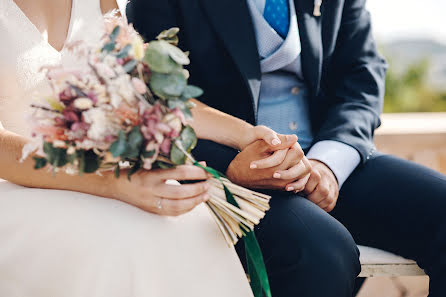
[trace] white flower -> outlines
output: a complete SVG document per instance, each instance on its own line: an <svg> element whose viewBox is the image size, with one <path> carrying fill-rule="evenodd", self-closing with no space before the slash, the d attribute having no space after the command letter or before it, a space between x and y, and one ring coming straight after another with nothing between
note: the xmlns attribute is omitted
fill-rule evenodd
<svg viewBox="0 0 446 297"><path fill-rule="evenodd" d="M96 70L101 77L105 79L109 79L112 78L116 75L112 68L106 64L104 63L97 63L95 66Z"/></svg>
<svg viewBox="0 0 446 297"><path fill-rule="evenodd" d="M86 123L91 124L87 134L89 138L96 141L100 141L104 140L107 136L114 135L118 135L120 128L113 117L107 115L106 111L100 108L93 108L83 113L83 118Z"/></svg>
<svg viewBox="0 0 446 297"><path fill-rule="evenodd" d="M182 123L180 119L175 114L169 113L171 114L168 114L164 117L163 122L165 122L172 128L176 131L179 132L181 132L182 128Z"/></svg>
<svg viewBox="0 0 446 297"><path fill-rule="evenodd" d="M116 108L118 108L123 99L132 105L137 99L135 93L132 82L131 81L131 77L127 74L123 74L109 81L108 88L109 86L109 91L111 95L111 104Z"/></svg>
<svg viewBox="0 0 446 297"><path fill-rule="evenodd" d="M26 143L22 150L22 155L20 161L20 163L24 162L29 156L40 148L40 143L38 140L34 140L30 142Z"/></svg>
<svg viewBox="0 0 446 297"><path fill-rule="evenodd" d="M93 107L93 103L91 99L90 98L82 97L77 99L74 102L74 107L75 107L80 110L85 110L89 109Z"/></svg>

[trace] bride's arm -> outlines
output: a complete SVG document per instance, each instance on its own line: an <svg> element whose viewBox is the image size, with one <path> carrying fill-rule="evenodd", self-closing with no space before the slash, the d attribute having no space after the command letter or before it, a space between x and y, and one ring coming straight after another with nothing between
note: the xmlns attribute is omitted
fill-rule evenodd
<svg viewBox="0 0 446 297"><path fill-rule="evenodd" d="M298 141L296 135L280 135L265 126L254 126L242 120L228 114L224 113L206 105L198 100L192 99L191 101L197 105L192 109L193 119L190 123L197 134L198 138L210 140L242 151L247 146L257 140L265 140L270 146L276 150L288 148Z"/></svg>
<svg viewBox="0 0 446 297"><path fill-rule="evenodd" d="M54 175L46 169L35 170L32 158L28 158L24 162L20 163L23 146L27 143L28 139L3 129L0 125L0 178L22 186L37 188L67 190L116 199L133 205L149 212L165 215L179 215L191 210L200 203L208 199L208 186L206 182L178 186L166 185L165 181L170 179L183 180L204 180L209 179L205 171L195 166L180 166L174 169L164 170L156 170L140 172L133 176L130 182L124 174L117 180L111 172L104 172L102 176L94 174L74 175L68 175L61 171ZM157 207L162 198L162 210Z"/></svg>

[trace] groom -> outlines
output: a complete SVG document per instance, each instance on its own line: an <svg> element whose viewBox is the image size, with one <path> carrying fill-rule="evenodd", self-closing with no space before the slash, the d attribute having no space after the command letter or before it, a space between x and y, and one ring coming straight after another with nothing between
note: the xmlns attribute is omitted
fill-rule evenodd
<svg viewBox="0 0 446 297"><path fill-rule="evenodd" d="M312 172L299 184L297 178L302 170L301 161L291 149L281 166L271 169L250 168L251 162L260 158L264 143L255 143L241 152L203 140L194 153L214 167L226 172L233 181L248 186L270 189L273 196L271 209L256 231L265 258L274 297L351 297L355 279L360 271L359 254L355 243L384 249L415 260L430 277L430 297L445 296L446 285L446 176L418 165L377 152L373 144L373 132L379 125L383 100L386 63L378 54L372 34L370 17L365 8L365 0L221 0L133 0L127 8L130 21L148 39L153 39L160 31L174 26L181 28L180 47L191 52L191 82L205 89L204 103L254 124L264 124L283 134L297 134L301 145L312 165Z"/></svg>

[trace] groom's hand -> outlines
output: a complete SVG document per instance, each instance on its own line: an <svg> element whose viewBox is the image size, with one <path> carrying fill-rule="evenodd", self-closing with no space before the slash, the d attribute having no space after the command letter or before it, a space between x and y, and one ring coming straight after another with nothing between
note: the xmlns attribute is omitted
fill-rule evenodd
<svg viewBox="0 0 446 297"><path fill-rule="evenodd" d="M310 173L310 176L303 192L310 201L311 201L327 212L331 212L335 207L338 199L339 193L339 188L337 180L334 174L328 166L321 162L316 160L309 160L312 166L312 169Z"/></svg>
<svg viewBox="0 0 446 297"><path fill-rule="evenodd" d="M270 146L264 140L260 140L249 145L241 152L235 158L228 167L226 174L230 180L240 185L250 188L280 190L284 190L286 185L308 175L311 169L311 165L305 157L303 152L299 145L293 145L289 148L285 148L285 155L281 156L273 153ZM269 168L252 168L252 162L267 158L272 162L272 158L281 158L280 165ZM282 175L279 178L277 175L278 173Z"/></svg>

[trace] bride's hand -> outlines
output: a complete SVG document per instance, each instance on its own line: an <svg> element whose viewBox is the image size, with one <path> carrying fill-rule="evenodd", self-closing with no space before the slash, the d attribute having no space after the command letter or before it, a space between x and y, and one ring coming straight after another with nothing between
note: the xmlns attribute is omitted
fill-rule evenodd
<svg viewBox="0 0 446 297"><path fill-rule="evenodd" d="M294 148L301 151L299 144L297 142L297 135L282 135L265 126L255 126L250 128L240 140L240 148L242 151L249 145L259 140L263 140L271 155L263 159L251 162L250 167L252 169L264 169L276 167L280 165L284 161L290 148Z"/></svg>
<svg viewBox="0 0 446 297"><path fill-rule="evenodd" d="M163 169L147 171L141 171L131 177L130 181L124 175L117 180L114 198L130 204L152 213L167 216L178 216L193 210L197 205L208 200L209 196L208 191L210 186L207 182L209 175L202 169L198 167L190 165L184 165L171 169ZM182 185L165 184L167 180L176 180L180 181L189 180L204 180L201 182Z"/></svg>
<svg viewBox="0 0 446 297"><path fill-rule="evenodd" d="M275 151L289 148L296 143L298 139L296 135L284 135L276 133L275 131L263 125L257 126L251 126L244 134L239 140L239 146L240 150L244 150L247 146L259 140L263 140L270 146L271 150Z"/></svg>

